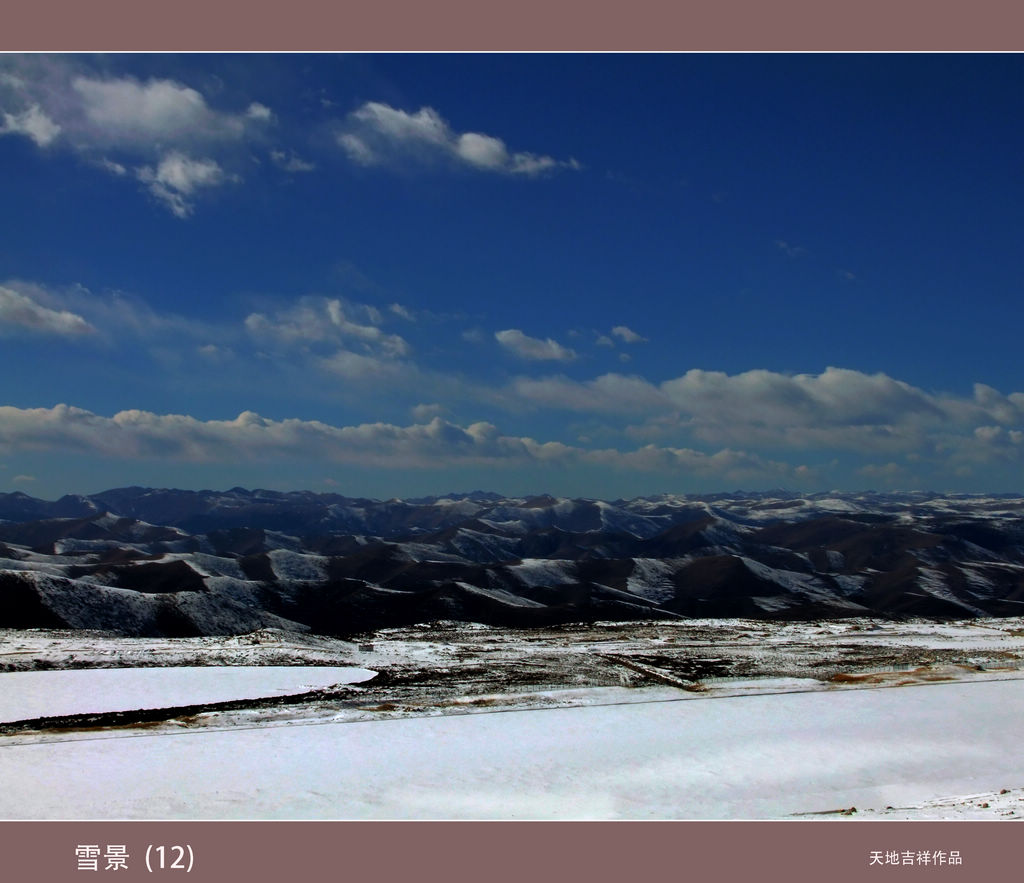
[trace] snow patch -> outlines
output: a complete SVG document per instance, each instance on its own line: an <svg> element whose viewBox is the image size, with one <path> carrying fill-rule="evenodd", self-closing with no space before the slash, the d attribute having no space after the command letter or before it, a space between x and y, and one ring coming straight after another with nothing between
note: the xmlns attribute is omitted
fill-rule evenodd
<svg viewBox="0 0 1024 883"><path fill-rule="evenodd" d="M377 673L363 668L326 666L217 666L213 667L124 668L0 673L0 723L38 717L158 708L283 695L366 681Z"/></svg>
<svg viewBox="0 0 1024 883"><path fill-rule="evenodd" d="M525 585L531 587L563 585L574 582L576 578L575 572L576 566L574 562L549 559L536 559L529 558L521 560L520 564L507 567L508 572L519 579Z"/></svg>
<svg viewBox="0 0 1024 883"><path fill-rule="evenodd" d="M316 581L325 579L327 572L327 559L322 556L312 554L295 552L285 549L276 549L268 553L272 568L277 578L281 580L308 581Z"/></svg>
<svg viewBox="0 0 1024 883"><path fill-rule="evenodd" d="M546 605L524 598L499 590L480 587L463 581L456 581L456 584L468 593L498 601L509 606L539 608Z"/></svg>
<svg viewBox="0 0 1024 883"><path fill-rule="evenodd" d="M652 602L659 604L674 599L676 590L672 578L676 568L671 559L635 558L634 569L627 579L627 590L631 593Z"/></svg>
<svg viewBox="0 0 1024 883"><path fill-rule="evenodd" d="M923 591L932 596L956 605L977 615L983 616L987 615L984 611L967 603L956 596L949 588L945 573L935 568L920 566L918 570L917 584Z"/></svg>

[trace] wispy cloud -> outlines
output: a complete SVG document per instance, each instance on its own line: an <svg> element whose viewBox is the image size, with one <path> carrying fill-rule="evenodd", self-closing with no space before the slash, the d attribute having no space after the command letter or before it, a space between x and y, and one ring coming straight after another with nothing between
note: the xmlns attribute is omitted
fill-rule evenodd
<svg viewBox="0 0 1024 883"><path fill-rule="evenodd" d="M557 160L549 156L523 151L511 151L501 138L476 132L457 132L432 107L423 107L412 113L378 102L367 102L347 116L336 140L352 161L362 165L406 165L410 163L428 164L441 162L482 171L531 177L560 170L581 168L576 160Z"/></svg>
<svg viewBox="0 0 1024 883"><path fill-rule="evenodd" d="M0 285L0 333L16 331L30 331L45 334L74 337L96 333L96 329L80 315L66 310L55 310L43 305L28 295Z"/></svg>
<svg viewBox="0 0 1024 883"><path fill-rule="evenodd" d="M807 250L803 247L796 245L778 238L775 242L776 247L790 258L796 258L801 257L807 254Z"/></svg>
<svg viewBox="0 0 1024 883"><path fill-rule="evenodd" d="M130 338L145 340L183 339L208 343L213 338L219 339L228 333L228 329L217 327L209 323L175 314L157 312L142 300L119 292L95 293L82 286L51 287L21 280L8 280L0 284L0 291L8 291L7 301L16 305L28 302L37 322L52 324L70 334L88 333L108 342ZM55 320L51 314L62 317Z"/></svg>
<svg viewBox="0 0 1024 883"><path fill-rule="evenodd" d="M405 306L398 303L391 303L388 309L394 314L408 321L416 321L416 317L412 310Z"/></svg>
<svg viewBox="0 0 1024 883"><path fill-rule="evenodd" d="M316 165L309 161L303 159L293 152L286 152L282 150L272 150L270 153L271 161L277 166L287 172L292 173L304 173L316 170Z"/></svg>
<svg viewBox="0 0 1024 883"><path fill-rule="evenodd" d="M618 337L626 343L634 344L635 343L647 342L649 340L624 325L620 325L614 327L611 331L612 335Z"/></svg>
<svg viewBox="0 0 1024 883"><path fill-rule="evenodd" d="M541 378L519 377L510 384L511 390L519 400L533 405L562 410L624 416L673 410L673 405L668 396L654 385L641 377L610 373L589 381L580 382L561 375Z"/></svg>
<svg viewBox="0 0 1024 883"><path fill-rule="evenodd" d="M437 417L441 417L448 413L448 409L439 403L420 403L411 408L410 412L416 421L428 421Z"/></svg>
<svg viewBox="0 0 1024 883"><path fill-rule="evenodd" d="M495 333L495 339L505 348L519 357L528 360L545 360L568 361L574 360L577 356L576 352L570 348L564 347L552 338L548 338L543 340L528 336L518 329L506 329Z"/></svg>

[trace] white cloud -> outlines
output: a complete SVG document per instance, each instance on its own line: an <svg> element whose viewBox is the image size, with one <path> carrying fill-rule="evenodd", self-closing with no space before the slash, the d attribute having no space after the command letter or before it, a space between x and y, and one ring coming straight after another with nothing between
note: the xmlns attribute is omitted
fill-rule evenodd
<svg viewBox="0 0 1024 883"><path fill-rule="evenodd" d="M349 303L337 298L303 298L296 304L270 317L262 313L252 313L245 319L245 327L252 334L287 344L333 343L337 345L354 343L361 346L366 353L387 358L398 358L407 356L412 352L408 342L399 335L384 332L379 326L385 319L377 307Z"/></svg>
<svg viewBox="0 0 1024 883"><path fill-rule="evenodd" d="M563 376L556 376L537 379L527 378L517 378L511 385L511 390L517 398L531 404L550 408L615 415L624 415L672 410L671 400L660 390L641 377L610 373L582 383Z"/></svg>
<svg viewBox="0 0 1024 883"><path fill-rule="evenodd" d="M41 304L36 300L24 294L7 287L0 286L0 334L5 330L27 330L40 333L64 336L78 336L95 333L96 329L80 315L66 310L55 310Z"/></svg>
<svg viewBox="0 0 1024 883"><path fill-rule="evenodd" d="M601 346L613 348L615 345L614 341L609 337L605 335L599 335L595 341L596 345Z"/></svg>
<svg viewBox="0 0 1024 883"><path fill-rule="evenodd" d="M205 343L224 335L228 330L173 314L158 313L140 300L118 292L97 294L81 286L54 289L19 280L0 281L0 290L6 289L44 309L49 313L66 314L81 318L88 326L87 331L111 342L129 336L146 340L197 339ZM66 322L69 329L81 326L72 318Z"/></svg>
<svg viewBox="0 0 1024 883"><path fill-rule="evenodd" d="M205 360L214 364L221 364L234 358L234 353L230 348L210 343L198 346L195 351Z"/></svg>
<svg viewBox="0 0 1024 883"><path fill-rule="evenodd" d="M633 451L625 452L610 450L588 452L585 459L589 462L621 468L670 473L682 473L704 477L710 476L737 481L741 481L773 477L782 479L805 475L809 470L804 466L793 466L783 462L766 459L753 453L726 448L712 454L688 448L660 447L649 445Z"/></svg>
<svg viewBox="0 0 1024 883"><path fill-rule="evenodd" d="M576 352L570 348L564 347L551 338L543 340L528 336L518 329L507 329L495 333L495 339L504 347L523 359L534 360L547 360L570 361L577 357Z"/></svg>
<svg viewBox="0 0 1024 883"><path fill-rule="evenodd" d="M0 128L0 135L9 134L20 134L30 138L37 146L44 148L53 143L61 131L61 126L55 122L36 104L32 105L20 113L13 114L7 112L3 112L3 124Z"/></svg>
<svg viewBox="0 0 1024 883"><path fill-rule="evenodd" d="M811 427L838 425L862 425L901 422L910 414L942 418L945 414L935 401L923 391L883 374L868 375L861 372L830 367L820 375L801 374L792 376L765 370L753 370L734 375L693 369L681 377L662 383L661 388L682 411L722 424L729 423Z"/></svg>
<svg viewBox="0 0 1024 883"><path fill-rule="evenodd" d="M759 369L732 375L695 369L677 378L655 385L640 377L612 373L583 383L563 376L515 379L508 389L513 398L534 406L615 416L648 415L645 423L625 429L633 436L683 437L711 444L804 449L830 449L882 453L918 451L943 456L953 451L987 461L1019 454L1011 439L1024 437L1024 393L1004 394L978 383L971 397L930 393L881 373L872 375L847 369L829 368L820 374L788 375Z"/></svg>
<svg viewBox="0 0 1024 883"><path fill-rule="evenodd" d="M389 307L390 312L408 321L416 321L415 315L406 307L397 303L391 303Z"/></svg>
<svg viewBox="0 0 1024 883"><path fill-rule="evenodd" d="M143 83L133 78L102 78L78 76L71 80L71 88L77 96L84 122L75 133L79 138L94 144L142 147L152 144L183 147L197 143L241 139L250 124L266 122L272 115L269 108L257 103L251 104L245 112L236 114L214 110L197 90L172 80L154 78Z"/></svg>
<svg viewBox="0 0 1024 883"><path fill-rule="evenodd" d="M574 160L563 161L527 152L511 152L501 138L476 132L457 133L433 108L423 107L413 114L379 102L368 102L349 114L337 141L352 161L362 165L402 165L411 161L423 163L444 162L484 171L513 175L535 176L560 169L579 169L579 163Z"/></svg>
<svg viewBox="0 0 1024 883"><path fill-rule="evenodd" d="M486 169L501 170L507 167L510 162L510 157L507 149L503 141L497 138L476 133L464 133L455 140L454 151L462 159L471 165Z"/></svg>
<svg viewBox="0 0 1024 883"><path fill-rule="evenodd" d="M284 457L402 468L436 468L453 465L591 465L618 469L718 476L728 478L794 475L794 468L746 452L727 449L711 454L689 449L647 447L625 452L612 449L590 450L555 442L539 442L529 437L504 436L492 423L480 422L462 427L434 416L429 422L402 426L380 423L338 427L318 421L291 419L273 421L248 410L229 420L202 420L186 415L162 415L140 410L122 411L109 418L63 404L50 408L23 409L0 405L0 450L61 450L128 459L155 458L197 462L263 461Z"/></svg>
<svg viewBox="0 0 1024 883"><path fill-rule="evenodd" d="M0 59L7 72L0 74L0 134L20 134L30 138L41 148L60 143L81 156L87 164L123 178L130 170L158 200L180 218L192 213L194 195L238 178L224 169L240 168L245 156L244 142L264 139L275 114L265 105L255 101L236 111L214 108L199 90L171 79L140 80L133 77L112 77L88 71L88 61L64 56L17 56ZM285 159L294 172L304 164L296 156Z"/></svg>
<svg viewBox="0 0 1024 883"><path fill-rule="evenodd" d="M348 155L350 159L361 165L374 165L382 161L367 144L360 137L350 133L344 133L338 136L338 142Z"/></svg>
<svg viewBox="0 0 1024 883"><path fill-rule="evenodd" d="M216 161L208 158L195 159L175 151L164 156L156 167L144 166L137 170L137 178L144 183L155 197L162 202L179 218L189 217L194 207L192 198L198 191L221 185L227 178L224 171Z"/></svg>
<svg viewBox="0 0 1024 883"><path fill-rule="evenodd" d="M250 119L262 122L268 122L274 120L274 114L270 108L258 102L252 102L246 110L246 117Z"/></svg>
<svg viewBox="0 0 1024 883"><path fill-rule="evenodd" d="M620 325L613 328L611 333L627 343L634 343L647 342L648 339L635 332L626 326Z"/></svg>
<svg viewBox="0 0 1024 883"><path fill-rule="evenodd" d="M26 474L22 474L14 476L11 480L13 483L19 484L24 483L29 483L33 482L37 480L35 476Z"/></svg>
<svg viewBox="0 0 1024 883"><path fill-rule="evenodd" d="M413 407L410 412L416 421L428 421L436 417L440 417L449 412L448 409L437 403L420 403Z"/></svg>
<svg viewBox="0 0 1024 883"><path fill-rule="evenodd" d="M105 158L102 158L96 162L100 167L117 176L127 176L128 170L124 165Z"/></svg>
<svg viewBox="0 0 1024 883"><path fill-rule="evenodd" d="M293 152L287 152L280 150L274 150L270 152L271 160L280 168L289 173L301 173L315 171L316 165L302 159Z"/></svg>
<svg viewBox="0 0 1024 883"><path fill-rule="evenodd" d="M340 350L330 356L320 360L321 367L331 373L350 381L376 380L396 378L405 372L409 365L393 360L346 350Z"/></svg>

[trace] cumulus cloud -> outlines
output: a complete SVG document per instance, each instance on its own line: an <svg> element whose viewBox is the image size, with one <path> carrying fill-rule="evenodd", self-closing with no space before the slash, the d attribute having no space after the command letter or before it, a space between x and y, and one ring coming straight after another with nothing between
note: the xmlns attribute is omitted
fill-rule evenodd
<svg viewBox="0 0 1024 883"><path fill-rule="evenodd" d="M240 139L245 135L247 124L265 122L271 117L270 109L254 102L242 113L223 112L211 108L202 94L193 88L169 79L153 79L143 82L131 77L113 78L78 76L71 79L71 88L79 99L79 106L84 122L74 133L80 139L106 146L133 146L147 149L153 143L182 146L205 142Z"/></svg>
<svg viewBox="0 0 1024 883"><path fill-rule="evenodd" d="M3 113L3 124L0 128L0 135L9 134L19 134L30 138L37 146L44 148L53 143L61 131L61 126L55 122L35 103L19 113Z"/></svg>
<svg viewBox="0 0 1024 883"><path fill-rule="evenodd" d="M844 425L879 425L904 422L911 415L941 419L946 415L939 403L925 392L881 373L869 375L856 371L829 367L820 375L802 374L792 376L765 370L754 370L734 375L693 369L681 377L662 383L661 388L679 409L709 422L809 427Z"/></svg>
<svg viewBox="0 0 1024 883"><path fill-rule="evenodd" d="M576 169L580 165L574 160L560 161L548 156L510 150L500 138L476 132L457 133L433 108L425 107L412 113L378 102L368 102L348 115L337 137L339 144L352 161L362 165L403 165L412 162L425 163L442 162L483 171L514 175L535 176L565 168Z"/></svg>
<svg viewBox="0 0 1024 883"><path fill-rule="evenodd" d="M718 476L728 478L793 475L793 468L746 452L726 449L710 454L690 449L646 447L631 451L585 449L557 442L505 435L492 423L480 422L462 427L436 416L428 422L402 426L384 423L336 426L319 421L294 419L271 420L248 410L229 420L202 420L186 415L160 414L139 410L125 410L108 417L63 404L50 408L23 409L0 405L0 448L9 451L67 450L96 455L133 459L158 458L197 462L263 461L284 457L402 468L436 468L453 465L480 464L594 465L619 469Z"/></svg>
<svg viewBox="0 0 1024 883"><path fill-rule="evenodd" d="M0 333L26 330L39 333L73 337L95 333L96 329L80 315L66 310L55 310L41 304L35 299L5 286L0 286Z"/></svg>
<svg viewBox="0 0 1024 883"><path fill-rule="evenodd" d="M298 303L271 316L261 313L251 313L245 320L245 327L253 335L287 344L333 343L360 346L364 353L390 358L406 357L411 353L411 348L406 340L399 335L385 332L379 326L384 320L382 313L371 305L352 304L337 298L303 298Z"/></svg>
<svg viewBox="0 0 1024 883"><path fill-rule="evenodd" d="M195 159L175 151L164 156L156 167L144 166L137 169L137 176L148 188L152 195L167 206L175 216L182 218L188 217L194 211L193 196L200 190L222 185L227 177L217 161L207 158Z"/></svg>
<svg viewBox="0 0 1024 883"><path fill-rule="evenodd" d="M993 457L1011 450L1004 443L1024 430L1024 393L1005 394L979 383L971 396L932 393L882 374L868 374L848 369L829 368L820 374L791 375L759 369L733 375L696 369L656 385L640 377L612 373L583 383L563 376L515 379L509 391L519 400L534 406L614 416L646 415L646 422L626 430L635 437L679 435L713 444L804 449L837 449L866 452L974 450L977 456Z"/></svg>
<svg viewBox="0 0 1024 883"><path fill-rule="evenodd" d="M91 165L124 178L129 172L178 218L190 216L195 195L238 178L225 171L225 164L240 166L245 141L262 138L275 117L270 108L256 101L237 111L214 108L200 91L176 80L161 78L142 80L129 76L113 77L87 71L84 61L62 57L17 57L0 60L7 70L0 75L0 135L25 135L42 149L64 144ZM284 161L297 171L302 161L290 156Z"/></svg>
<svg viewBox="0 0 1024 883"><path fill-rule="evenodd" d="M546 360L571 361L577 357L576 352L570 348L565 347L551 338L543 340L528 336L518 329L507 329L495 333L495 338L501 345L521 358L529 360Z"/></svg>
<svg viewBox="0 0 1024 883"><path fill-rule="evenodd" d="M354 382L388 381L390 385L408 385L420 378L417 368L409 359L413 349L403 337L380 328L386 317L373 305L360 305L338 299L307 297L287 308L272 314L258 312L247 315L244 325L249 335L262 343L301 354L312 365L331 376Z"/></svg>
<svg viewBox="0 0 1024 883"><path fill-rule="evenodd" d="M623 325L613 327L611 333L627 343L636 343L647 342L648 339L640 335L628 327Z"/></svg>
<svg viewBox="0 0 1024 883"><path fill-rule="evenodd" d="M252 102L247 109L245 116L249 119L264 122L271 122L274 118L273 111L268 107L258 102Z"/></svg>

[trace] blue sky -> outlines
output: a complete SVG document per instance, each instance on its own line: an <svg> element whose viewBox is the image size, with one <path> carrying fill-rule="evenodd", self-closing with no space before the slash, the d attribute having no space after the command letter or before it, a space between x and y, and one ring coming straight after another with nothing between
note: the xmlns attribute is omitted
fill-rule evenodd
<svg viewBox="0 0 1024 883"><path fill-rule="evenodd" d="M1024 361L1020 357L1020 297L1024 272L1024 136L1019 55L531 55L114 55L0 55L0 489L50 497L123 485L300 488L382 498L474 489L602 497L744 488L1024 491Z"/></svg>

